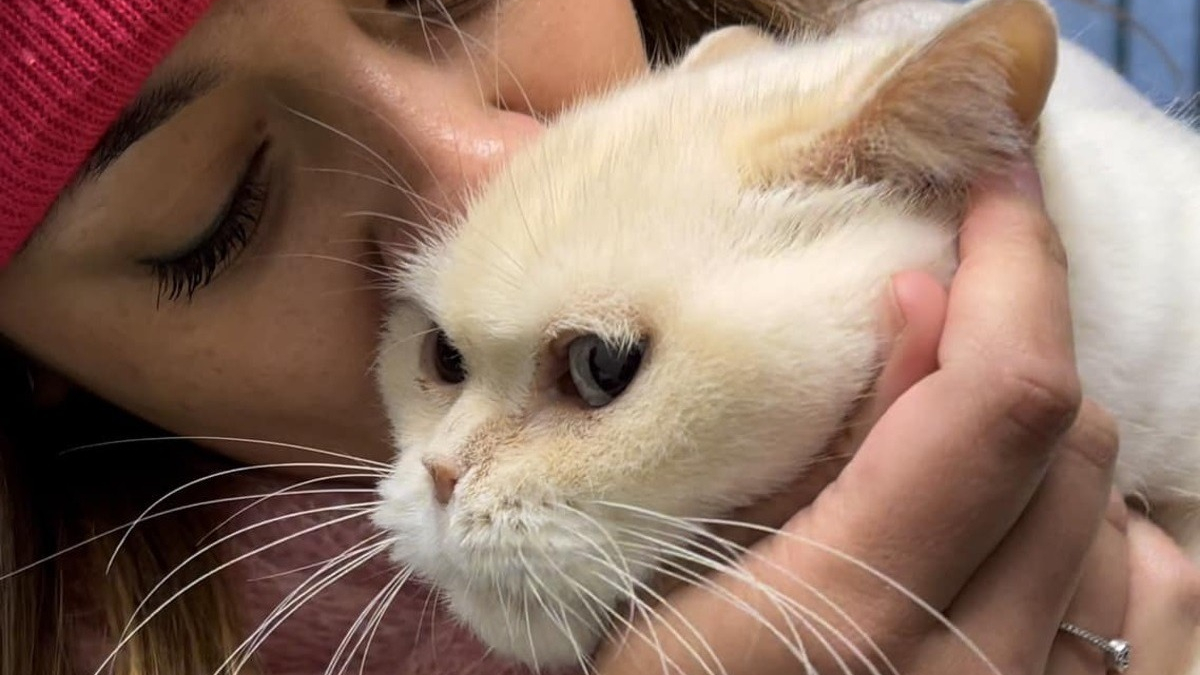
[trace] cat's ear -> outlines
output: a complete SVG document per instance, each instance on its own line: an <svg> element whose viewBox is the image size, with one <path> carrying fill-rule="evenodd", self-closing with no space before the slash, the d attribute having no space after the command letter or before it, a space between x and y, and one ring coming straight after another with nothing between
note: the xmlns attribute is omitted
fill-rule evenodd
<svg viewBox="0 0 1200 675"><path fill-rule="evenodd" d="M708 33L686 52L677 65L680 70L695 70L711 64L717 63L734 56L777 44L771 35L756 27L739 25L722 28Z"/></svg>
<svg viewBox="0 0 1200 675"><path fill-rule="evenodd" d="M1057 68L1058 28L1053 12L1043 0L976 0L964 6L963 13L929 39L891 63L849 116L814 138L811 133L794 148L789 169L786 148L776 148L776 177L840 184L856 181L883 183L905 190L935 191L960 185L987 171L997 170L1028 147L1036 134L1037 122L1047 99Z"/></svg>

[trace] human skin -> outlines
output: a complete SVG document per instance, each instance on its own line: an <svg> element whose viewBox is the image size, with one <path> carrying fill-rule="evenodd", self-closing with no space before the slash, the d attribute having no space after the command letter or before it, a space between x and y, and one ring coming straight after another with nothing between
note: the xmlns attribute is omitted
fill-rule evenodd
<svg viewBox="0 0 1200 675"><path fill-rule="evenodd" d="M424 223L456 208L463 192L484 179L564 105L644 70L646 61L632 8L626 0L508 0L455 19L458 28L402 20L363 0L222 0L155 71L146 92L201 66L215 72L217 83L61 198L33 242L0 275L0 332L46 369L177 435L279 441L386 462L391 455L386 422L369 375L384 299L372 267L383 263L379 243L404 243ZM948 302L912 279L897 282L911 349L897 348L896 371L883 380L897 406L881 414L864 453L817 503L787 527L839 535L839 544L869 556L899 555L890 572L917 586L929 579L946 580L940 594L954 599L967 588L966 571L980 569L1010 540L1019 551L1034 550L1039 538L1013 540L1009 528L1026 513L1052 513L1054 523L1075 529L1074 548L1036 570L1000 563L983 588L1006 589L1034 578L1060 582L1082 568L1102 511L1106 458L1087 466L1051 461L1058 454L1111 455L1102 412L1089 408L1079 418L1069 334L1062 334L1066 281L1043 267L1047 227L1038 207L1024 207L1014 218L1032 228L1026 240L981 239L980 277L1031 279L1020 306L987 292L989 280L958 280ZM189 297L163 297L150 259L176 258L207 234L263 140L270 139L261 174L270 178L262 217L246 247ZM1107 562L1094 593L1111 602L1078 622L1105 634L1120 634L1126 585L1179 589L1178 581L1141 581ZM948 469L944 490L922 492L909 522L891 512L895 500L925 480L888 463L923 446ZM1047 347L1036 363L1011 348L984 360L1047 378L1037 398L1018 377L996 388L994 371L969 369L971 351L991 344ZM257 442L200 442L238 461L256 464L314 461L312 453ZM903 537L881 541L872 525L886 508L891 528L944 531L944 555L894 547ZM1043 598L1036 638L1045 647L1024 672L1040 672L1069 595ZM993 615L981 608L972 620L1003 649L1025 639L1004 627L1029 628L1025 616ZM895 648L932 663L948 657L929 651L930 633ZM1077 499L1044 487L1063 472L1086 483ZM768 541L764 551L794 569L814 563ZM1125 560L1129 538L1121 534L1093 558ZM712 600L690 592L679 599L698 616L711 615ZM932 410L948 422L933 429L902 424L904 414L919 418ZM981 389L993 394L979 409L943 407ZM753 656L761 674L780 658L767 650ZM1007 429L1015 415L1025 423L988 437L988 422ZM829 588L844 586L846 579L827 569ZM966 493L956 488L981 484L992 491ZM995 521L976 517L989 494L988 512ZM879 624L883 634L895 627L890 615ZM1046 275L1029 277L1021 261ZM958 462L968 450L978 462ZM940 315L950 311L943 337Z"/></svg>
<svg viewBox="0 0 1200 675"><path fill-rule="evenodd" d="M521 0L483 4L474 15L456 19L462 38L448 27L399 20L379 3L306 0L284 2L221 0L157 69L144 92L211 63L221 82L128 149L104 171L65 195L33 241L0 276L0 333L65 378L175 434L267 439L386 460L392 456L385 419L369 376L383 304L380 279L361 265L379 265L378 242L401 242L415 233L395 220L346 214L369 211L418 222L453 207L455 200L541 127L538 121L579 97L644 70L646 60L632 7L627 1ZM205 235L263 138L271 139L264 165L270 180L263 217L247 247L191 298L158 299L159 281L142 259L174 255ZM234 459L255 463L313 461L313 454L250 443L212 444ZM380 184L388 174L363 159L362 144L394 169L411 189Z"/></svg>

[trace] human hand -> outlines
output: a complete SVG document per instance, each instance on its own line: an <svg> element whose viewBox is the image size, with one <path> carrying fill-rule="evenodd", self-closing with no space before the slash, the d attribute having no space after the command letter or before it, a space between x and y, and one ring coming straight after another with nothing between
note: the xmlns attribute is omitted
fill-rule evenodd
<svg viewBox="0 0 1200 675"><path fill-rule="evenodd" d="M1051 650L1078 648L1057 638L1105 510L1117 444L1115 424L1103 410L1081 400L1068 309L1065 255L1042 207L1035 173L1028 169L980 193L960 237L962 263L948 294L924 274L901 275L893 282L896 307L904 322L880 382L879 401L886 408L855 456L809 508L793 516L779 533L760 542L743 564L750 576L722 574L711 587L688 586L671 595L673 610L638 628L654 640L628 639L600 651L599 673L642 673L673 665L678 673L805 673L790 636L799 636L815 672L864 672L863 655L886 672L880 653L901 672L1041 674L1052 664ZM1124 614L1127 576L1117 575L1116 589L1104 585L1092 609L1118 621ZM825 621L830 629L806 628L801 618ZM896 588L905 588L929 604L923 608Z"/></svg>
<svg viewBox="0 0 1200 675"><path fill-rule="evenodd" d="M1076 597L1068 614L1068 621L1083 626L1085 621L1098 626L1092 631L1107 636L1119 636L1129 642L1132 648L1131 666L1125 675L1178 675L1200 672L1197 647L1200 636L1200 570L1164 532L1140 514L1129 515L1122 501L1114 500L1106 520L1093 546ZM1100 652L1084 642L1063 633L1052 655L1049 675L1080 675L1105 673ZM1120 590L1120 580L1127 580L1127 602L1125 617L1115 616L1104 608L1105 594Z"/></svg>

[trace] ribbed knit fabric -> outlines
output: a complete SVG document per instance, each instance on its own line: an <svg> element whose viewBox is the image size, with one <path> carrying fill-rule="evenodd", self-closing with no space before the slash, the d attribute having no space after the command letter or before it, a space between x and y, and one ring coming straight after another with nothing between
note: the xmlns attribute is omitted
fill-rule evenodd
<svg viewBox="0 0 1200 675"><path fill-rule="evenodd" d="M6 265L41 220L61 190L65 188L109 125L131 100L155 66L211 4L212 0L0 0L0 266Z"/></svg>

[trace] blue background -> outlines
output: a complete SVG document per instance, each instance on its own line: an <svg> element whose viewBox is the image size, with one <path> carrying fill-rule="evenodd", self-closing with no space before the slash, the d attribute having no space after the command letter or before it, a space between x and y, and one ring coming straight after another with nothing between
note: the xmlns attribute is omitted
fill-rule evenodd
<svg viewBox="0 0 1200 675"><path fill-rule="evenodd" d="M1164 105L1191 105L1192 112L1200 112L1197 92L1200 88L1200 0L1050 0L1057 10L1063 34L1108 60L1157 103ZM1146 36L1147 31L1160 46ZM1130 20L1122 20L1120 16L1128 16Z"/></svg>

